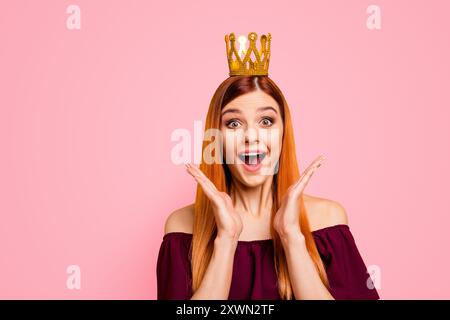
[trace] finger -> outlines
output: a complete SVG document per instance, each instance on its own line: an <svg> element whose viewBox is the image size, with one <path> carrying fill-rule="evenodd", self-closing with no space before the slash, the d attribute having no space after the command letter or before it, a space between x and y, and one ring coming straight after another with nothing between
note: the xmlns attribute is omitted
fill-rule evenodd
<svg viewBox="0 0 450 320"><path fill-rule="evenodd" d="M214 196L214 192L201 176L197 173L191 168L187 167L187 171L199 184L205 193L208 198L212 200Z"/></svg>
<svg viewBox="0 0 450 320"><path fill-rule="evenodd" d="M315 170L310 170L293 188L292 193L294 197L294 198L299 196L303 191L307 185L311 177Z"/></svg>
<svg viewBox="0 0 450 320"><path fill-rule="evenodd" d="M311 170L314 170L318 168L323 162L325 158L323 157L325 156L319 156L304 170L297 182L297 183L301 182L302 178L306 176Z"/></svg>
<svg viewBox="0 0 450 320"><path fill-rule="evenodd" d="M206 176L199 174L199 170L195 170L195 167L189 164L185 166L189 174L191 174L194 178L200 185L207 196L210 200L214 200L216 195L217 195L217 190L214 185Z"/></svg>
<svg viewBox="0 0 450 320"><path fill-rule="evenodd" d="M321 156L317 157L304 171L302 174L302 176L304 175L311 170L315 168L321 167L320 166L323 162L325 158L322 154Z"/></svg>
<svg viewBox="0 0 450 320"><path fill-rule="evenodd" d="M189 164L190 168L194 170L207 185L214 191L218 193L219 192L213 182L196 166Z"/></svg>
<svg viewBox="0 0 450 320"><path fill-rule="evenodd" d="M297 194L299 193L305 188L313 174L322 163L325 157L321 156L314 160L309 167L305 170L303 175L301 176L293 187L293 192Z"/></svg>

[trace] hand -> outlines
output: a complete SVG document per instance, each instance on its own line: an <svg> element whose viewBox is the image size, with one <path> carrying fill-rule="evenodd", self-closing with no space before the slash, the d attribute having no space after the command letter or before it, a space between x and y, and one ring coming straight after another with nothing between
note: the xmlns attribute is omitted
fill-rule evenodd
<svg viewBox="0 0 450 320"><path fill-rule="evenodd" d="M225 192L218 191L216 187L204 174L199 168L190 164L186 164L186 168L189 174L191 174L200 185L204 192L211 202L218 231L216 236L220 238L238 241L238 240L243 228L242 220L239 213L235 210L230 196Z"/></svg>
<svg viewBox="0 0 450 320"><path fill-rule="evenodd" d="M282 239L285 239L293 235L304 237L300 228L300 211L299 200L303 192L303 191L312 175L321 164L325 158L320 156L313 161L296 182L289 187L281 202L280 209L276 212L273 223L275 231L279 234Z"/></svg>

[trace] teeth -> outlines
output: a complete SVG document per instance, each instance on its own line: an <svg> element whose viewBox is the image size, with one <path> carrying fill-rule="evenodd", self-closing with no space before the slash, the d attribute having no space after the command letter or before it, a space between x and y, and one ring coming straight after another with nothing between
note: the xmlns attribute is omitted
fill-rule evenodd
<svg viewBox="0 0 450 320"><path fill-rule="evenodd" d="M240 159L244 162L251 165L255 165L259 163L257 162L262 162L266 155L266 153L243 153L239 155Z"/></svg>
<svg viewBox="0 0 450 320"><path fill-rule="evenodd" d="M254 152L252 153L241 153L241 156L253 156L265 154L266 153L258 153Z"/></svg>

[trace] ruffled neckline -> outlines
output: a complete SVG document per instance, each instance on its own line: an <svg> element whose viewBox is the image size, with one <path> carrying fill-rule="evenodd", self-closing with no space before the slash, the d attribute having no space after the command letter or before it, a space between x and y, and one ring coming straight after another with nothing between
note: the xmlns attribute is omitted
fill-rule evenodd
<svg viewBox="0 0 450 320"><path fill-rule="evenodd" d="M320 234L325 233L332 230L344 228L349 229L349 226L346 224L338 224L336 225L330 226L319 229L312 231L312 234L317 236ZM274 239L271 238L267 239L245 240L238 240L238 245L246 245L259 244L272 243ZM191 233L179 232L169 232L163 236L163 240L170 237L182 237L187 239L191 239L192 238L192 234Z"/></svg>

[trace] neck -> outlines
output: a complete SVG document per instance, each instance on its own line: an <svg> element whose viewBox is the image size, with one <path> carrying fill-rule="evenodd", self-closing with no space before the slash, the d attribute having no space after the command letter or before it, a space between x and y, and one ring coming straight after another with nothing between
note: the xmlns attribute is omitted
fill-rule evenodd
<svg viewBox="0 0 450 320"><path fill-rule="evenodd" d="M243 213L256 218L262 218L270 216L272 207L272 185L273 177L269 177L264 183L255 187L249 187L244 185L235 179L232 180L231 187L230 196L233 202L235 209Z"/></svg>

